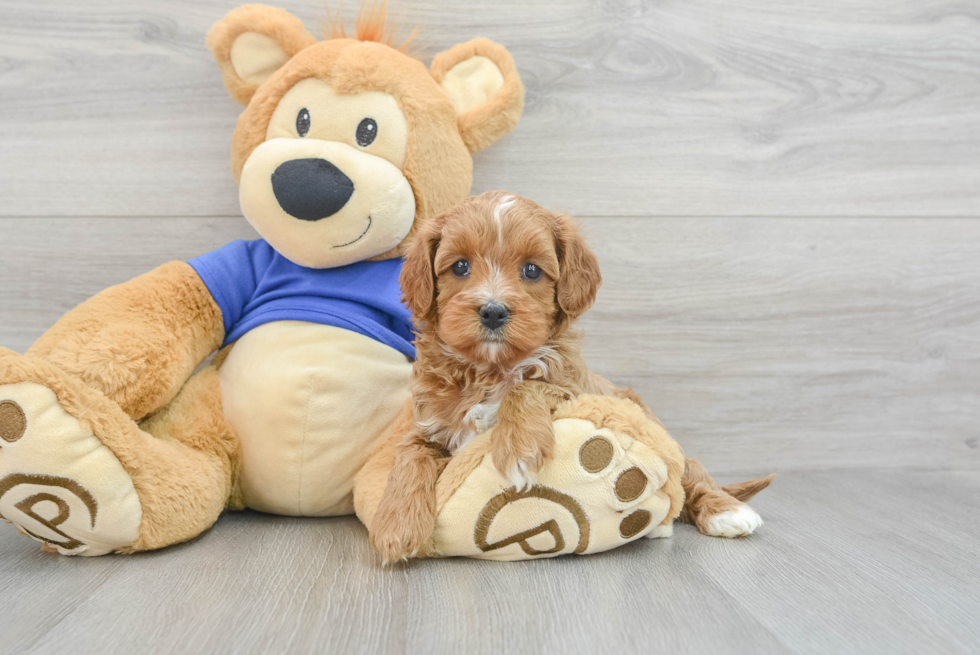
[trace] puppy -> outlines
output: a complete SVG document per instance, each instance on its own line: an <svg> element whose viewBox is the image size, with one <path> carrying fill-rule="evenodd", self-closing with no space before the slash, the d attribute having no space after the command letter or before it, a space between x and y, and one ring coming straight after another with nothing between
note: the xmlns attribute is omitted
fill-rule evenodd
<svg viewBox="0 0 980 655"><path fill-rule="evenodd" d="M418 554L432 533L435 517L435 482L448 459L475 438L492 427L491 450L495 467L519 489L530 487L543 464L554 452L551 410L561 402L581 394L614 395L638 403L653 421L657 419L631 389L621 389L588 370L581 353L581 338L572 325L594 303L601 279L597 258L584 241L575 223L566 215L552 213L529 200L499 191L472 197L425 225L411 246L400 279L404 297L419 330L412 386L414 422L400 440L384 494L371 526L370 542L387 563ZM686 476L702 503L709 503L715 513L736 509L742 503L718 488L696 461L688 460ZM698 523L698 509L685 505L687 519Z"/></svg>

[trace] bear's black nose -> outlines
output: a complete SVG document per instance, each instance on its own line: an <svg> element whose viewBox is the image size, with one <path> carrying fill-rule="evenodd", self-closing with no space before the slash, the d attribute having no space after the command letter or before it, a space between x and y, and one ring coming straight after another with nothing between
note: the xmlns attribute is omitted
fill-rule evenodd
<svg viewBox="0 0 980 655"><path fill-rule="evenodd" d="M481 307L479 313L482 325L490 330L497 330L508 322L510 314L509 309L500 304L491 302Z"/></svg>
<svg viewBox="0 0 980 655"><path fill-rule="evenodd" d="M338 168L327 160L318 158L288 160L279 166L271 176L271 180L275 196L282 209L291 216L304 221L317 221L337 213L347 202L355 190L353 182Z"/></svg>

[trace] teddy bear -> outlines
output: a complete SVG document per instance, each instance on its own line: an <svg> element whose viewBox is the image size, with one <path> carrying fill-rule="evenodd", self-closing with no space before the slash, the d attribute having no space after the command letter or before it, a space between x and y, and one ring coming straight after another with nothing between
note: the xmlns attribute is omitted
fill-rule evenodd
<svg viewBox="0 0 980 655"><path fill-rule="evenodd" d="M382 8L362 10L351 38L337 24L331 37L318 42L291 13L263 5L240 6L215 24L206 37L230 95L244 106L232 138L231 168L239 189L242 213L261 238L232 243L187 262L172 262L92 297L65 315L23 354L0 348L0 515L50 551L87 556L157 549L194 538L213 525L225 508L298 516L359 515L367 524L384 484L390 451L383 440L407 399L413 354L412 327L397 284L405 245L420 225L468 196L472 179L473 155L512 130L522 113L525 90L507 49L484 38L459 44L437 55L429 68L391 42ZM512 497L490 477L484 442L446 469L440 482L440 514L430 554L516 559L609 548L642 536L665 536L681 510L684 455L622 400L584 398L555 417L560 444L551 474L542 473L553 489L544 509ZM650 481L629 504L616 499L614 476L640 459ZM646 514L626 521L643 504Z"/></svg>

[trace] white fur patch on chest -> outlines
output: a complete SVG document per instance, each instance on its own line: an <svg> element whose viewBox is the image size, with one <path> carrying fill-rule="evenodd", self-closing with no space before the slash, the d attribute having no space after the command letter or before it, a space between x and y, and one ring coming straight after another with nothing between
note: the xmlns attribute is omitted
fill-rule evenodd
<svg viewBox="0 0 980 655"><path fill-rule="evenodd" d="M464 417L464 423L473 427L466 432L458 447L460 449L466 445L477 436L496 426L500 401L494 402L484 401L470 408Z"/></svg>
<svg viewBox="0 0 980 655"><path fill-rule="evenodd" d="M480 402L471 406L464 415L460 424L448 424L434 417L416 423L428 440L442 442L450 454L454 455L479 436L497 425L500 404L510 389L516 384L526 379L545 379L548 373L548 360L555 354L553 348L546 346L534 352L532 356L516 365L510 375L494 386L488 389Z"/></svg>
<svg viewBox="0 0 980 655"><path fill-rule="evenodd" d="M500 404L512 384L508 383L501 383L489 391L482 402L476 404L469 408L463 418L461 427L453 432L447 444L448 450L454 455L480 435L496 426Z"/></svg>

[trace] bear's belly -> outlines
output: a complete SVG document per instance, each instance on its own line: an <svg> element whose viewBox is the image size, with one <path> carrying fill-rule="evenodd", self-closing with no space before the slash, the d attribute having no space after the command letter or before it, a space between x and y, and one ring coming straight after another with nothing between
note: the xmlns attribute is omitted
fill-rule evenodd
<svg viewBox="0 0 980 655"><path fill-rule="evenodd" d="M354 477L376 446L409 395L411 363L403 354L377 341L345 329L297 321L267 323L251 331L237 341L219 370L225 413L237 431L241 443L242 465L240 484L246 506L260 511L286 515L315 516L353 514L352 490Z"/></svg>

